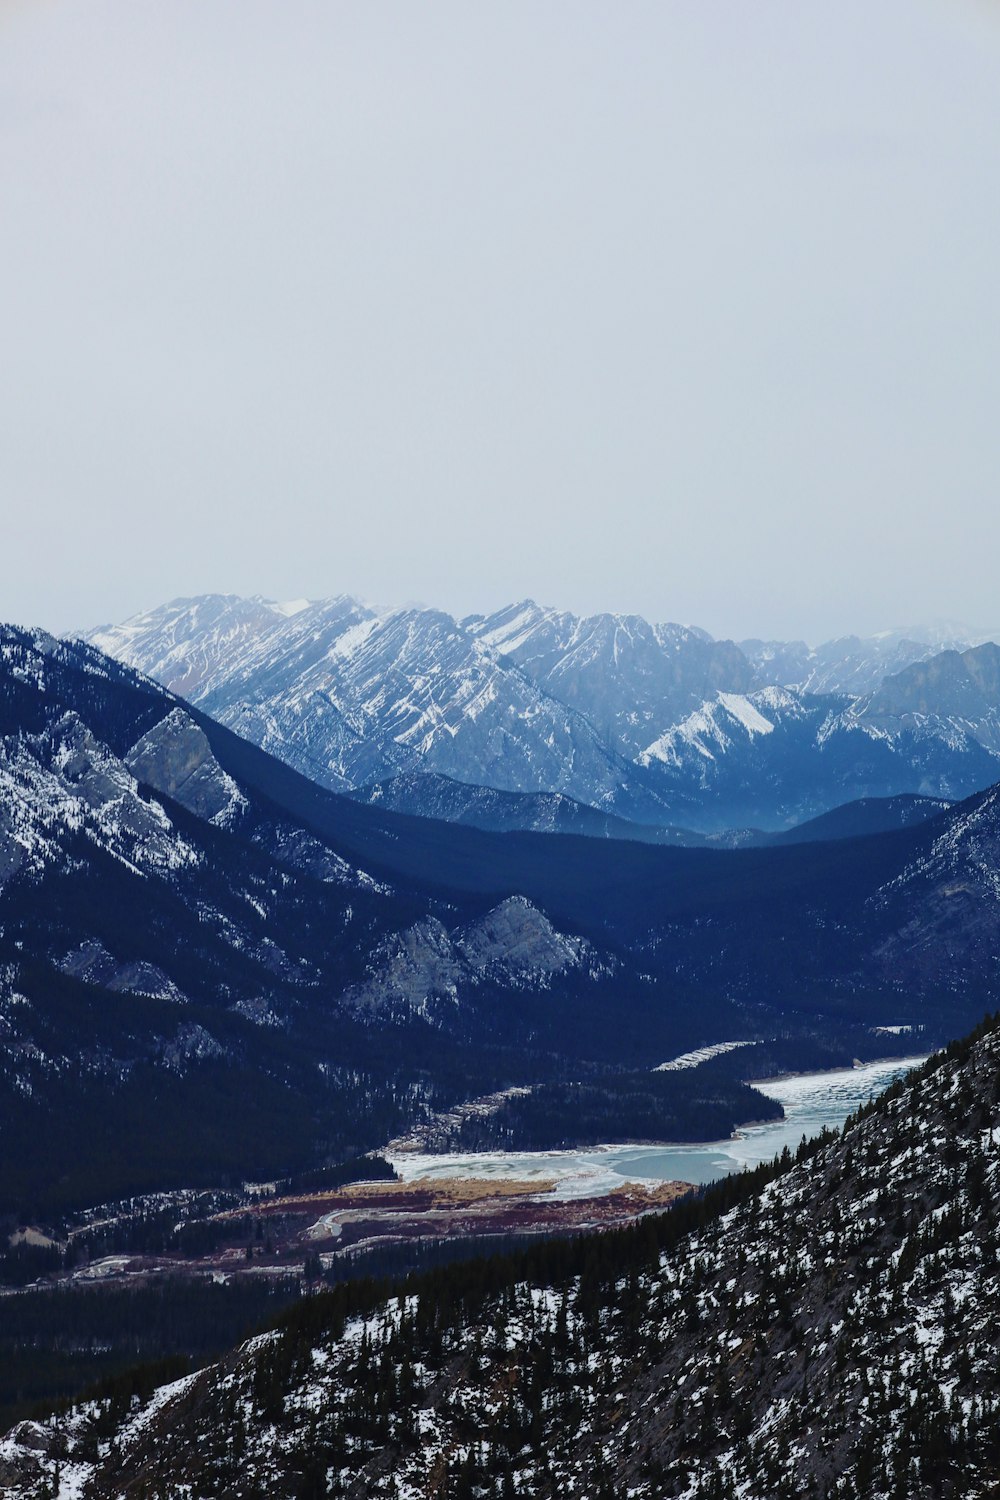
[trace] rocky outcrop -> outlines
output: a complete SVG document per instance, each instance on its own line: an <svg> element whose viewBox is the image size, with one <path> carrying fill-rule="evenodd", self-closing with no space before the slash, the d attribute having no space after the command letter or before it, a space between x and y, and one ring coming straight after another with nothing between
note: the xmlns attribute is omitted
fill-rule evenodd
<svg viewBox="0 0 1000 1500"><path fill-rule="evenodd" d="M499 904L479 920L450 932L438 918L429 916L387 939L377 951L365 981L347 992L345 999L348 1008L358 1011L382 1011L402 1008L431 1018L442 1002L457 1005L463 989L470 990L492 977L507 983L544 989L554 976L569 969L582 967L592 950L583 939L559 933L544 914L524 897L512 897Z"/></svg>
<svg viewBox="0 0 1000 1500"><path fill-rule="evenodd" d="M481 919L456 933L455 943L458 950L474 970L485 970L496 964L511 974L546 976L580 965L588 946L582 939L560 934L545 915L526 898L516 895L504 901Z"/></svg>
<svg viewBox="0 0 1000 1500"><path fill-rule="evenodd" d="M177 1003L187 1003L187 998L162 969L151 963L140 960L119 961L97 941L87 941L65 956L56 966L64 973L115 992L131 993L170 1000Z"/></svg>
<svg viewBox="0 0 1000 1500"><path fill-rule="evenodd" d="M216 823L229 823L246 804L236 784L219 765L213 754L207 736L180 707L174 709L136 743L125 758L126 764L139 781L172 798L197 816Z"/></svg>

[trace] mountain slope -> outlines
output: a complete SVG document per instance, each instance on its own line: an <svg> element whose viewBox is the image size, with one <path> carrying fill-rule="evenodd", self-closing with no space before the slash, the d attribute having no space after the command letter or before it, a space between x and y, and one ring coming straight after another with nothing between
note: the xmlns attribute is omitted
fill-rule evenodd
<svg viewBox="0 0 1000 1500"><path fill-rule="evenodd" d="M151 1498L180 1493L365 1496L394 1499L431 1492L492 1498L586 1494L765 1500L798 1494L813 1500L981 1500L1000 1484L1000 1379L994 1336L1000 1301L996 1230L1000 1198L1000 1037L993 1021L966 1043L957 1044L848 1123L841 1138L801 1149L797 1159L708 1190L703 1199L620 1233L416 1281L387 1295L376 1287L315 1300L217 1366L163 1387L137 1406L100 1400L45 1425L23 1424L0 1446L0 1480L13 1495L65 1465L82 1500L122 1494L139 1481Z"/></svg>
<svg viewBox="0 0 1000 1500"><path fill-rule="evenodd" d="M772 837L782 843L821 841L832 839L863 837L925 822L948 810L952 804L942 799L909 794L903 794L894 797L861 799L840 806Z"/></svg>
<svg viewBox="0 0 1000 1500"><path fill-rule="evenodd" d="M402 775L350 792L351 799L378 807L415 816L463 824L496 832L514 831L575 834L585 836L693 846L703 843L702 837L688 830L630 821L553 792L520 793L479 786L426 772Z"/></svg>
<svg viewBox="0 0 1000 1500"><path fill-rule="evenodd" d="M709 834L749 824L776 831L851 801L912 794L953 801L972 794L994 781L1000 762L974 727L951 714L917 714L889 716L878 710L878 701L810 694L779 688L766 688L747 695L721 694L659 737L638 759L656 775L659 793L681 824ZM895 679L887 679L881 693L891 695Z"/></svg>
<svg viewBox="0 0 1000 1500"><path fill-rule="evenodd" d="M865 729L891 735L910 730L927 734L928 724L939 737L950 727L955 743L962 744L970 739L995 754L1000 750L1000 647L990 642L964 651L948 650L885 679L877 690L854 707L854 719Z"/></svg>
<svg viewBox="0 0 1000 1500"><path fill-rule="evenodd" d="M0 1116L9 1148L0 1164L0 1197L47 1191L97 1198L189 1174L204 1182L221 1171L269 1173L382 1142L431 1110L509 1086L652 1068L666 1057L729 1040L783 1041L782 1066L818 1066L876 1054L885 1025L924 1025L928 1038L951 1036L996 997L997 900L986 874L1000 811L990 794L924 823L869 837L732 851L528 833L501 834L387 812L332 793L94 649L6 628L0 639ZM946 839L966 876L959 882L943 854ZM96 1183L95 1162L115 1180Z"/></svg>
<svg viewBox="0 0 1000 1500"><path fill-rule="evenodd" d="M753 683L753 671L741 651L731 642L716 642L706 632L674 624L651 624L639 616L603 614L584 617L542 608L529 599L485 617L472 617L464 623L478 639L513 662L550 695L583 714L605 741L632 758L664 727L673 723L718 691L745 692Z"/></svg>
<svg viewBox="0 0 1000 1500"><path fill-rule="evenodd" d="M262 619L259 601L230 600L180 600L119 627L93 633L93 643L179 692L183 687L209 714L330 788L342 790L421 770L513 792L553 792L624 815L657 822L663 813L640 768L598 733L587 717L549 694L513 664L441 611L409 608L378 613L347 599L311 604L290 616L272 610Z"/></svg>
<svg viewBox="0 0 1000 1500"><path fill-rule="evenodd" d="M242 1169L273 1170L379 1141L461 1092L497 1082L490 1034L499 1029L510 1053L503 1067L530 1071L535 997L543 993L555 1019L594 985L600 970L581 966L582 939L564 936L527 900L513 909L484 897L399 889L369 872L243 776L237 749L245 750L266 782L270 759L98 652L7 627L0 632L0 1123L7 1143L0 1172L0 1211L12 1199L108 1194ZM378 956L423 922L454 946L450 971L424 969L411 978L402 1006ZM362 810L301 783L310 792L355 816ZM504 996L513 988L517 1002L503 1015Z"/></svg>
<svg viewBox="0 0 1000 1500"><path fill-rule="evenodd" d="M427 607L375 611L347 597L290 607L226 595L175 602L91 635L97 646L193 699L211 715L328 788L344 791L385 785L394 806L426 816L449 816L487 826L566 824L567 807L545 803L500 806L489 792L562 797L614 818L713 835L752 824L774 832L852 800L910 794L958 799L991 784L1000 770L1000 651L993 645L940 652L939 643L896 636L836 641L811 651L798 645L719 642L696 628L651 624L636 615L573 616L527 602L461 621ZM576 831L605 834L599 822L574 814ZM463 796L449 790L441 778L476 789Z"/></svg>

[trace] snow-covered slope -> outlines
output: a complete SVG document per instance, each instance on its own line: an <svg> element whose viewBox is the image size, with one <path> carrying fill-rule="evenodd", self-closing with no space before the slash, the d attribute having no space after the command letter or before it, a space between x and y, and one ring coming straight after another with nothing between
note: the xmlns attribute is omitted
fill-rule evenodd
<svg viewBox="0 0 1000 1500"><path fill-rule="evenodd" d="M677 822L707 832L744 825L785 828L815 817L818 809L831 809L860 799L894 797L906 793L956 801L991 784L1000 775L1000 757L969 728L950 716L896 715L892 720L870 708L872 701L768 687L747 695L721 693L649 745L638 758L641 764L658 772L660 794L673 808Z"/></svg>
<svg viewBox="0 0 1000 1500"><path fill-rule="evenodd" d="M556 807L491 807L488 796L455 796L442 781L530 796L554 794L631 822L711 833L752 824L775 831L858 798L915 794L953 799L983 788L1000 774L1000 649L991 645L941 652L936 635L847 638L811 650L800 643L717 642L702 630L625 615L574 616L527 601L459 622L442 611L421 607L375 610L346 597L286 606L228 595L175 602L92 636L98 646L195 701L215 718L328 788L344 791L388 785L405 811L497 826L552 828Z"/></svg>
<svg viewBox="0 0 1000 1500"><path fill-rule="evenodd" d="M337 790L363 786L405 773L427 770L470 783L517 792L557 792L594 806L656 822L663 813L643 774L616 746L607 742L585 715L549 694L493 646L440 611L412 607L377 613L346 599L309 605L288 618L256 601L181 601L91 637L97 645L191 698L214 717L323 784Z"/></svg>
<svg viewBox="0 0 1000 1500"><path fill-rule="evenodd" d="M478 639L514 662L546 692L585 715L601 736L626 754L636 756L659 730L677 721L717 691L744 692L753 684L753 672L743 653L731 642L714 640L704 631L675 624L653 624L636 615L601 614L584 617L542 608L529 599L485 617L473 617L465 622Z"/></svg>
<svg viewBox="0 0 1000 1500"><path fill-rule="evenodd" d="M162 874L196 866L200 857L159 804L145 797L129 767L94 733L75 710L60 705L48 714L43 708L50 666L64 654L58 643L44 634L0 633L0 683L10 732L0 736L0 885L14 876L39 877L52 868L66 870L85 864L88 845L110 855L135 874ZM83 666L99 678L99 668L84 657ZM22 702L29 712L18 712Z"/></svg>
<svg viewBox="0 0 1000 1500"><path fill-rule="evenodd" d="M325 1495L395 1500L434 1493L504 1500L511 1496L708 1500L988 1500L1000 1482L1000 1382L995 1333L1000 1307L997 1231L1000 1214L1000 1040L994 1023L931 1062L846 1123L842 1136L802 1148L798 1157L709 1191L702 1204L680 1207L616 1236L597 1236L516 1261L425 1278L389 1291L344 1292L296 1310L215 1366L161 1388L141 1402L97 1400L44 1423L23 1423L0 1445L0 1493L13 1497L69 1473L79 1500L110 1500L141 1485L149 1494Z"/></svg>

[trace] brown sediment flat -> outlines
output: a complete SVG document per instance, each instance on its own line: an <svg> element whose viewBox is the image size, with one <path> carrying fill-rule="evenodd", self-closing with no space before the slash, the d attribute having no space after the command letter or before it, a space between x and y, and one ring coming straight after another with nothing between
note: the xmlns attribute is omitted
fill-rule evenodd
<svg viewBox="0 0 1000 1500"><path fill-rule="evenodd" d="M324 1238L319 1224L313 1226L316 1247L342 1251L378 1241L472 1237L530 1233L557 1233L575 1229L620 1227L648 1213L662 1210L691 1190L690 1183L666 1182L650 1187L639 1184L625 1184L609 1193L590 1197L566 1199L534 1195L535 1183L521 1185L527 1192L484 1193L470 1201L455 1193L440 1196L412 1194L403 1204L390 1201L392 1195L367 1195L350 1209L339 1213L335 1228L329 1227L329 1238Z"/></svg>
<svg viewBox="0 0 1000 1500"><path fill-rule="evenodd" d="M581 1198L559 1198L555 1193L556 1179L428 1178L407 1182L354 1183L338 1190L260 1200L216 1215L216 1222L228 1222L227 1242L201 1256L124 1254L55 1275L46 1282L99 1280L103 1284L135 1284L138 1280L166 1275L220 1275L224 1277L302 1274L306 1260L320 1253L323 1265L331 1266L341 1257L388 1245L459 1238L485 1242L504 1236L540 1236L623 1227L650 1213L661 1212L692 1189L684 1182L624 1183L607 1193Z"/></svg>
<svg viewBox="0 0 1000 1500"><path fill-rule="evenodd" d="M442 1205L456 1206L477 1204L487 1200L518 1198L551 1193L556 1185L556 1179L519 1180L499 1178L495 1179L422 1178L406 1182L380 1182L354 1183L335 1190L260 1200L252 1204L225 1211L215 1216L218 1220L259 1219L302 1216L312 1214L318 1217L331 1212L373 1205L383 1209L427 1210Z"/></svg>

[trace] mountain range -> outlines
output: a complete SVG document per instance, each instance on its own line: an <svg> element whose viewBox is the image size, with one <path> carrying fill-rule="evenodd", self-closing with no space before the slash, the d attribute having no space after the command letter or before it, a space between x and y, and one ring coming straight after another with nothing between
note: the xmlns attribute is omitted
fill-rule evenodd
<svg viewBox="0 0 1000 1500"><path fill-rule="evenodd" d="M716 641L702 630L621 615L575 616L526 602L462 621L430 608L374 609L349 598L281 605L259 599L213 595L173 603L89 634L90 643L194 702L211 716L331 790L422 816L453 818L491 829L528 828L650 838L634 826L716 835L738 829L778 832L852 801L912 794L956 801L991 784L1000 774L1000 648L993 644L890 636L844 639L810 650L801 643Z"/></svg>
<svg viewBox="0 0 1000 1500"><path fill-rule="evenodd" d="M849 809L814 836L731 850L533 833L501 833L393 813L319 787L171 693L89 647L7 627L0 636L0 1116L9 1145L0 1174L2 1202L89 1201L173 1180L216 1181L221 1173L266 1174L376 1146L429 1113L472 1095L548 1081L621 1077L699 1046L748 1039L737 1060L719 1058L717 1075L738 1079L884 1052L884 1025L923 1027L926 1039L951 1037L996 997L998 791L941 810L905 799L891 809L860 807L860 828L890 827L859 838ZM63 1140L53 1176L52 1140Z"/></svg>
<svg viewBox="0 0 1000 1500"><path fill-rule="evenodd" d="M579 764L556 726L591 746L585 771L615 763L619 792L674 812L698 797L759 810L829 800L845 784L922 766L932 793L945 765L996 765L990 726L997 689L996 646L929 651L862 696L749 684L715 693L631 758L605 650L629 660L624 640L548 619L532 676L503 646L519 650L515 614L493 623L337 605L209 601L175 611L171 668L200 703L85 642L0 626L0 1280L62 1272L55 1302L18 1303L20 1334L4 1347L47 1398L79 1390L97 1355L64 1351L66 1318L122 1351L124 1301L94 1296L74 1261L91 1230L114 1224L130 1246L151 1233L196 1245L279 1177L306 1186L358 1178L356 1159L409 1131L460 1146L464 1120L507 1150L714 1137L779 1108L750 1085L775 1075L946 1043L1000 1004L1000 784L955 799L909 790L861 797L788 827L636 822L564 791L489 787L428 767L469 747L502 763L509 739L527 778L536 734L533 704L553 732L543 747L568 775ZM557 1243L517 1262L488 1263L402 1288L350 1285L333 1302L313 1298L220 1366L159 1389L161 1371L0 1442L0 1494L976 1496L999 1400L986 1350L995 1294L988 1215L994 1202L997 1032L992 1022L850 1126L790 1159L599 1242ZM164 1330L145 1346L173 1354L172 1314L187 1307L185 1346L213 1359L268 1301L244 1290L220 1300L214 1335L193 1338L202 1292L165 1278L142 1290ZM636 654L673 651L705 678L739 666L739 648L694 633L630 630ZM205 711L237 666L280 757ZM343 766L389 768L359 787L307 778L288 746L334 755ZM369 707L350 724L332 672ZM603 719L554 696L604 699ZM9 1411L25 1409L15 1382L4 1382Z"/></svg>

